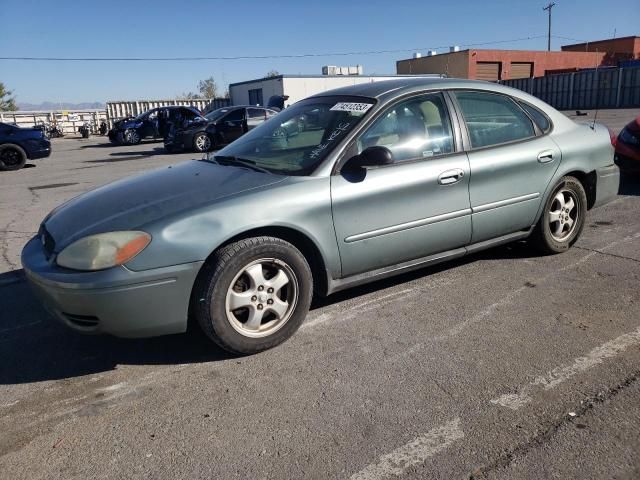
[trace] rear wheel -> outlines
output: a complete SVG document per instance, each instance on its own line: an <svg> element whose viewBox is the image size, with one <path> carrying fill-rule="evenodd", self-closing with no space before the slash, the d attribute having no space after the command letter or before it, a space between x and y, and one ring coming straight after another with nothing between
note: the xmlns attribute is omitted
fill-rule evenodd
<svg viewBox="0 0 640 480"><path fill-rule="evenodd" d="M291 337L303 322L309 309L313 288L312 276L308 263L299 250L286 241L272 237L255 237L233 243L217 251L205 265L196 282L193 299L193 311L203 331L219 346L234 353L252 354L274 347Z"/></svg>
<svg viewBox="0 0 640 480"><path fill-rule="evenodd" d="M12 171L22 169L26 163L27 157L26 153L19 145L9 144L0 145L0 170L5 171Z"/></svg>
<svg viewBox="0 0 640 480"><path fill-rule="evenodd" d="M533 235L533 239L537 247L546 253L560 253L569 249L579 237L583 229L587 210L587 199L585 191L580 181L573 177L563 177L547 201L544 211L537 225Z"/></svg>
<svg viewBox="0 0 640 480"><path fill-rule="evenodd" d="M204 132L200 132L195 135L193 141L193 148L195 152L202 153L207 152L211 149L212 145L211 138Z"/></svg>

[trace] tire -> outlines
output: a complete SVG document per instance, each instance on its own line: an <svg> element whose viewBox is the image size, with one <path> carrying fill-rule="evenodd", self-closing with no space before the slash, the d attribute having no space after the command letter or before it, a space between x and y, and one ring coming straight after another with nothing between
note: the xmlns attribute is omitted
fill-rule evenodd
<svg viewBox="0 0 640 480"><path fill-rule="evenodd" d="M297 248L282 239L267 236L245 239L232 243L215 252L203 267L195 283L192 299L192 311L205 334L220 347L235 354L253 354L276 346L291 337L298 329L304 320L310 307L313 289L313 281L310 268L305 258Z"/></svg>
<svg viewBox="0 0 640 480"><path fill-rule="evenodd" d="M175 152L176 151L174 147L172 146L164 145L164 148L166 152L170 154Z"/></svg>
<svg viewBox="0 0 640 480"><path fill-rule="evenodd" d="M194 135L192 146L193 150L198 153L204 153L210 151L213 145L213 143L208 135L204 132L200 132Z"/></svg>
<svg viewBox="0 0 640 480"><path fill-rule="evenodd" d="M585 190L580 181L573 177L567 176L562 178L549 197L545 205L544 210L533 233L533 240L536 247L543 252L549 254L561 253L569 249L577 240L581 234L585 224L587 209L587 199Z"/></svg>
<svg viewBox="0 0 640 480"><path fill-rule="evenodd" d="M25 166L27 158L26 152L18 145L12 144L0 145L0 171L13 171L21 169Z"/></svg>
<svg viewBox="0 0 640 480"><path fill-rule="evenodd" d="M136 145L140 143L141 141L141 137L137 130L133 129L128 129L124 134L124 142L129 145Z"/></svg>

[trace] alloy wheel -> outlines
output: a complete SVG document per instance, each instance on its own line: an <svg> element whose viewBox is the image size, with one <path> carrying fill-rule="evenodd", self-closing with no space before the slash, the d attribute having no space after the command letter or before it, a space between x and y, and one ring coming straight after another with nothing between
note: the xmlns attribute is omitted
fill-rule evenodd
<svg viewBox="0 0 640 480"><path fill-rule="evenodd" d="M209 150L211 146L211 141L208 135L204 134L206 135L199 135L196 139L196 146L199 151L204 152Z"/></svg>
<svg viewBox="0 0 640 480"><path fill-rule="evenodd" d="M550 233L555 240L561 242L565 241L574 231L579 222L578 215L579 217L578 199L573 191L566 189L561 189L556 194L551 204L549 212L549 221Z"/></svg>
<svg viewBox="0 0 640 480"><path fill-rule="evenodd" d="M242 335L254 338L265 337L271 335L284 326L294 312L298 299L298 281L291 267L280 259L263 258L254 261L242 268L232 281L226 296L226 315L231 326Z"/></svg>
<svg viewBox="0 0 640 480"><path fill-rule="evenodd" d="M126 134L126 141L131 144L135 144L139 143L140 139L140 137L138 133L134 130L129 130Z"/></svg>

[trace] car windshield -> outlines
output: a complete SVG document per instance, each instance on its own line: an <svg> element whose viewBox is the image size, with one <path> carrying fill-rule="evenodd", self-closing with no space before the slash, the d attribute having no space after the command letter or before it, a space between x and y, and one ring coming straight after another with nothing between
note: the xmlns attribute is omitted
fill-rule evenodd
<svg viewBox="0 0 640 480"><path fill-rule="evenodd" d="M235 163L254 166L272 173L288 175L309 175L320 163L361 120L367 113L374 103L373 99L360 97L328 96L310 98L299 102L281 112L218 152L212 153L206 157L211 161L221 163Z"/></svg>
<svg viewBox="0 0 640 480"><path fill-rule="evenodd" d="M218 120L222 117L227 113L231 111L231 109L227 108L220 108L207 113L205 116L206 119L211 122Z"/></svg>
<svg viewBox="0 0 640 480"><path fill-rule="evenodd" d="M146 111L142 113L135 117L134 116L134 120L139 121L145 120L150 113L154 111L149 110L151 111Z"/></svg>

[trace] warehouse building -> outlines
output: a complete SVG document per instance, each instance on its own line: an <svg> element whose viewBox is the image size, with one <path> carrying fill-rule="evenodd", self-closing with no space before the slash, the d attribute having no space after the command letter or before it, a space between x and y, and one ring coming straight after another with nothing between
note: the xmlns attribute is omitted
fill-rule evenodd
<svg viewBox="0 0 640 480"><path fill-rule="evenodd" d="M232 105L268 105L269 99L273 96L288 96L285 106L290 105L309 96L332 89L359 84L397 78L397 75L361 75L362 68L354 70L347 70L355 67L324 67L323 71L329 73L322 75L280 75L230 84L229 89ZM335 72L344 72L340 74L331 74Z"/></svg>
<svg viewBox="0 0 640 480"><path fill-rule="evenodd" d="M588 42L562 46L561 50L565 52L606 52L607 58L614 61L621 62L640 59L640 36L627 36L617 38Z"/></svg>
<svg viewBox="0 0 640 480"><path fill-rule="evenodd" d="M451 47L450 52L441 54L431 51L425 56L414 54L414 58L396 61L397 74L442 74L452 77L493 81L537 77L552 73L558 73L615 64L617 63L609 58L606 52L575 51L562 51L500 50L478 49L459 50L455 47Z"/></svg>

